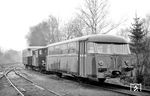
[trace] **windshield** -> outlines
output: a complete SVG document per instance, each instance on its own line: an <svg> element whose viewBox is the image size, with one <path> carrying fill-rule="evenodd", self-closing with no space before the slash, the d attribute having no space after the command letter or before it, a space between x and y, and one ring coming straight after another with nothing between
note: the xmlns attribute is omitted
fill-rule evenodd
<svg viewBox="0 0 150 96"><path fill-rule="evenodd" d="M88 50L87 48L88 53L94 53L109 54L130 54L129 45L127 44L105 44L90 42L88 42L87 45Z"/></svg>

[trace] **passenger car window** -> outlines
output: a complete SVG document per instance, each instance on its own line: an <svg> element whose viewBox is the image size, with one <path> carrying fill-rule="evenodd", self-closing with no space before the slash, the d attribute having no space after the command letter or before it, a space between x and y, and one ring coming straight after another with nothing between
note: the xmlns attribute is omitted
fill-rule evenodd
<svg viewBox="0 0 150 96"><path fill-rule="evenodd" d="M62 54L68 54L68 45L67 44L63 44L61 47L62 51Z"/></svg>

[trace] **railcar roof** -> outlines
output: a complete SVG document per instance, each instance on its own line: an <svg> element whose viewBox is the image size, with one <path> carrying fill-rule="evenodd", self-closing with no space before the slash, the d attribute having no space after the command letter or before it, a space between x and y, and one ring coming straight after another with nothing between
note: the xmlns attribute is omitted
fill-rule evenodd
<svg viewBox="0 0 150 96"><path fill-rule="evenodd" d="M33 50L41 48L44 48L46 46L30 46L25 49L23 50L28 50L29 49Z"/></svg>
<svg viewBox="0 0 150 96"><path fill-rule="evenodd" d="M109 35L94 35L90 37L89 36L88 41L96 42L107 43L114 43L127 44L128 43L127 40L126 40L123 38L119 36Z"/></svg>
<svg viewBox="0 0 150 96"><path fill-rule="evenodd" d="M55 45L60 44L67 43L75 41L82 41L86 40L90 42L94 42L105 43L114 43L123 44L127 44L128 43L127 40L124 39L124 38L117 36L111 35L107 35L98 34L94 35L90 35L79 37L77 38L64 41L51 44L47 45L48 46L46 47Z"/></svg>

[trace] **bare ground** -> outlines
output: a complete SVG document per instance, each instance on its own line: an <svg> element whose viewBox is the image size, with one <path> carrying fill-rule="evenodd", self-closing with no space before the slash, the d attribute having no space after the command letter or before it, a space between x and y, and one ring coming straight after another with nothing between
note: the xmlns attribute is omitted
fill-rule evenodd
<svg viewBox="0 0 150 96"><path fill-rule="evenodd" d="M117 93L109 91L103 89L99 89L86 86L81 85L80 83L64 79L60 78L56 77L58 76L52 75L48 75L42 74L38 72L33 71L24 69L22 69L21 72L23 72L25 77L29 78L37 84L44 87L45 88L52 90L55 92L57 92L63 96L126 96L118 93ZM5 78L1 78L3 79L0 79L0 96L21 96L12 88L13 87L9 85ZM18 79L17 78L14 74L10 74L10 77L14 78L17 83L23 83ZM35 95L25 95L28 96L37 96ZM54 96L52 95L44 95L47 96ZM22 84L25 85L25 84L26 83ZM22 67L24 66L19 66ZM35 93L36 95L36 90ZM39 94L38 96L40 96Z"/></svg>
<svg viewBox="0 0 150 96"><path fill-rule="evenodd" d="M113 92L101 89L102 90L95 88L88 87L86 86L80 85L80 83L71 81L70 80L66 80L61 78L56 77L58 76L52 75L44 75L40 73L27 70L26 73L27 73L27 77L31 79L36 82L38 82L36 83L45 87L61 94L65 96L120 96L123 94L120 94Z"/></svg>

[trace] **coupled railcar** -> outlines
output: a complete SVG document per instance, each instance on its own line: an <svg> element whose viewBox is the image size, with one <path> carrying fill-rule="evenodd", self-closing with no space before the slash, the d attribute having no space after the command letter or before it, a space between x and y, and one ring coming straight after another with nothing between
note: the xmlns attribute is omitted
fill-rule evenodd
<svg viewBox="0 0 150 96"><path fill-rule="evenodd" d="M60 76L63 74L70 74L77 77L88 78L94 79L99 81L102 82L107 78L114 78L119 76L123 73L131 72L132 69L133 71L133 66L132 66L135 60L133 60L133 55L131 55L129 47L129 43L124 39L120 37L116 36L108 35L88 35L90 36L85 36L73 39L60 42L48 45L47 48L48 52L46 60L47 60L46 66L46 71L51 71L56 72Z"/></svg>
<svg viewBox="0 0 150 96"><path fill-rule="evenodd" d="M29 47L23 50L22 53L22 62L26 68L30 68L28 67L33 68L37 68L38 66L38 62L37 64L38 58L38 54L36 53L37 51L36 50L40 49L38 48L43 48L43 46L31 46L33 47Z"/></svg>
<svg viewBox="0 0 150 96"><path fill-rule="evenodd" d="M38 67L41 72L45 72L46 70L47 58L46 60L48 51L46 47L42 47L44 48L41 48L37 50L38 52Z"/></svg>

